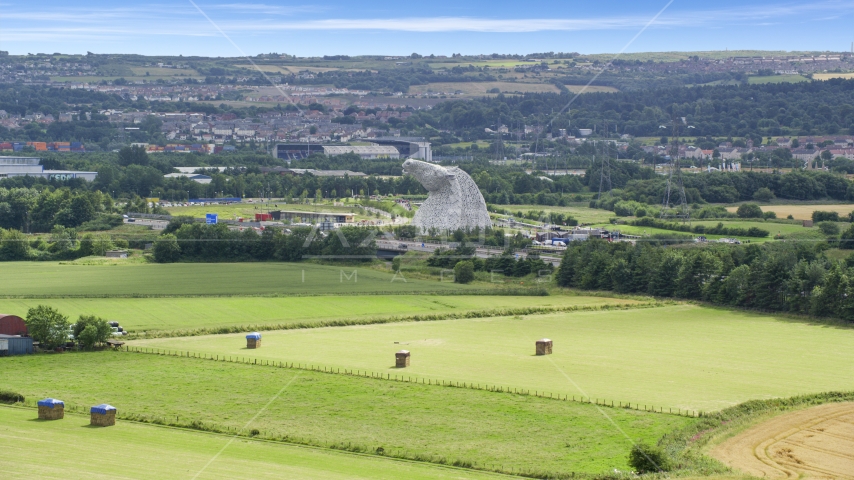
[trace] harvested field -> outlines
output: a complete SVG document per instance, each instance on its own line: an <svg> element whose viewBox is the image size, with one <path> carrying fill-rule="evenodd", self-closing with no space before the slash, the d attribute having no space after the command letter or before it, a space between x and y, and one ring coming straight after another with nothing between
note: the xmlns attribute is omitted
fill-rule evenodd
<svg viewBox="0 0 854 480"><path fill-rule="evenodd" d="M818 80L822 80L822 81L836 78L849 79L854 78L854 73L848 72L850 73L817 73L813 74L813 79Z"/></svg>
<svg viewBox="0 0 854 480"><path fill-rule="evenodd" d="M711 450L711 455L733 468L757 477L774 478L854 479L854 403L824 405L779 416L755 426L725 441Z"/></svg>

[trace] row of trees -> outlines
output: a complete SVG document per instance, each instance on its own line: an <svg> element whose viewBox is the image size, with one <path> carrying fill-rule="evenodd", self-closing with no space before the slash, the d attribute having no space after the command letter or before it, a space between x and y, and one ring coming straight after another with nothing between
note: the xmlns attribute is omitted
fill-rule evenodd
<svg viewBox="0 0 854 480"><path fill-rule="evenodd" d="M594 290L610 290L618 292L702 300L724 305L731 305L773 311L786 311L817 316L833 316L854 322L854 261L839 262L828 259L823 252L828 244L808 242L752 244L744 246L709 246L701 248L668 248L640 242L636 245L622 242L610 243L596 240L570 243L558 270L557 281L560 286Z"/></svg>
<svg viewBox="0 0 854 480"><path fill-rule="evenodd" d="M268 227L260 235L252 229L241 231L229 230L225 224L209 225L194 222L190 219L177 219L172 221L163 234L157 238L153 246L154 261L163 263L183 261L202 261L206 262L229 261L301 261L308 257L322 256L362 261L370 260L376 256L375 238L379 234L378 230L355 227L343 227L329 233L306 227L295 228L288 231Z"/></svg>
<svg viewBox="0 0 854 480"><path fill-rule="evenodd" d="M76 340L82 348L90 350L98 345L106 342L112 334L112 329L106 320L92 315L81 315L75 323L70 323L68 317L63 315L57 310L47 306L40 305L29 309L25 321L29 335L45 349L52 349L65 346L69 340Z"/></svg>
<svg viewBox="0 0 854 480"><path fill-rule="evenodd" d="M821 171L795 170L785 174L776 174L746 171L736 172L715 172L698 175L684 175L683 180L688 203L730 203L753 200L766 201L776 198L791 200L811 200L830 199L842 201L854 199L854 185L841 174ZM605 201L630 200L653 205L661 204L666 186L666 178L654 174L653 169L626 162L611 162L611 179L613 187L617 190L611 200ZM590 189L598 188L598 180L601 176L601 166L598 162L587 171L585 178L591 185Z"/></svg>

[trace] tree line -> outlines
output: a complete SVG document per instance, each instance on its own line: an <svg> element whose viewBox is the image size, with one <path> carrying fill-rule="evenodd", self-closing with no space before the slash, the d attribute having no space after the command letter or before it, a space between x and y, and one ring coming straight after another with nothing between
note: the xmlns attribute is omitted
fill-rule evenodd
<svg viewBox="0 0 854 480"><path fill-rule="evenodd" d="M770 243L737 246L664 247L650 243L609 242L593 240L572 243L568 246L556 275L559 286L591 290L600 290L707 301L716 304L752 308L769 311L784 311L823 317L836 317L854 322L854 259L850 258L843 262L831 260L823 253L828 246L825 242Z"/></svg>

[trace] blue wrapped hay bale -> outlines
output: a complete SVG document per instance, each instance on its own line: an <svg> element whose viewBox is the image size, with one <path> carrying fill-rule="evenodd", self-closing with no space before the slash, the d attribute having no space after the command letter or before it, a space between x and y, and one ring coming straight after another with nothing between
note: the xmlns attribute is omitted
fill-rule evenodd
<svg viewBox="0 0 854 480"><path fill-rule="evenodd" d="M64 402L60 400L51 398L47 398L37 402L38 408L38 418L44 420L56 420L64 418Z"/></svg>
<svg viewBox="0 0 854 480"><path fill-rule="evenodd" d="M246 335L247 343L247 349L253 349L260 348L261 344L261 334L257 332L254 332Z"/></svg>
<svg viewBox="0 0 854 480"><path fill-rule="evenodd" d="M116 408L107 404L101 404L91 407L90 412L90 424L96 426L115 426Z"/></svg>

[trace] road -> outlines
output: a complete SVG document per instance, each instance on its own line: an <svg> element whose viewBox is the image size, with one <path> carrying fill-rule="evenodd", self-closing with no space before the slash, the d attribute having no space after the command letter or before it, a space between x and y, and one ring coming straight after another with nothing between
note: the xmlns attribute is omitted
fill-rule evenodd
<svg viewBox="0 0 854 480"><path fill-rule="evenodd" d="M440 248L454 248L448 245L433 243L423 243L411 241L399 241L381 240L377 239L376 244L378 249L397 251L413 251L431 253ZM487 258L495 256L500 256L504 251L504 249L484 247L478 247L475 252L475 256L479 258ZM550 263L556 267L560 265L561 257L540 255L540 259L547 263ZM524 251L519 251L515 254L520 258L526 258L528 254ZM400 246L405 244L406 248Z"/></svg>

